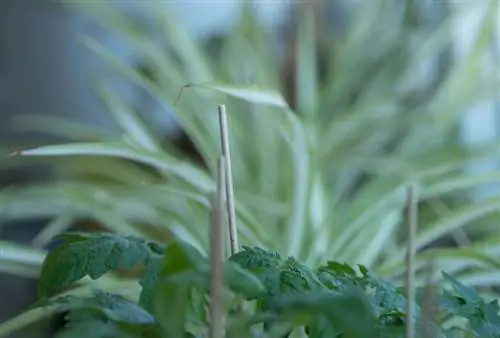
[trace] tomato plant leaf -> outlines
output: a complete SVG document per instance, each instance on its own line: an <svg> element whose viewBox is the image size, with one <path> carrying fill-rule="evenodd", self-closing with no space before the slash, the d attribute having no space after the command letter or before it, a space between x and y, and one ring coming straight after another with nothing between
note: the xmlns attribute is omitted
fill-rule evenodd
<svg viewBox="0 0 500 338"><path fill-rule="evenodd" d="M481 299L477 291L470 287L463 285L450 275L444 272L443 271L443 276L444 280L451 284L451 285L457 294L458 295L463 298L466 303L476 303L481 301Z"/></svg>
<svg viewBox="0 0 500 338"><path fill-rule="evenodd" d="M92 290L92 296L86 297L78 297L70 295L48 299L44 299L33 306L38 307L57 306L57 312L63 312L73 310L84 310L98 313L106 318L115 322L134 325L155 325L155 321L152 315L136 304L118 295L108 293L98 290Z"/></svg>
<svg viewBox="0 0 500 338"><path fill-rule="evenodd" d="M95 280L99 278L108 272L120 268L129 269L139 263L145 264L149 260L151 252L146 240L133 237L127 237L110 234L97 234L70 233L57 236L57 239L62 240L62 244L48 254L43 263L39 281L39 294L42 299L87 276Z"/></svg>
<svg viewBox="0 0 500 338"><path fill-rule="evenodd" d="M125 330L118 324L114 322L106 320L86 311L70 311L68 315L65 318L67 322L66 326L56 334L55 338L86 338L89 336L89 332L92 332L92 336L96 338L121 337L126 338L139 338L141 337L140 333L138 334L129 329Z"/></svg>
<svg viewBox="0 0 500 338"><path fill-rule="evenodd" d="M142 288L139 298L139 305L144 308L150 311L152 310L151 306L154 295L154 289L159 277L160 272L162 264L163 258L155 258L149 259L144 276L140 279L139 283Z"/></svg>

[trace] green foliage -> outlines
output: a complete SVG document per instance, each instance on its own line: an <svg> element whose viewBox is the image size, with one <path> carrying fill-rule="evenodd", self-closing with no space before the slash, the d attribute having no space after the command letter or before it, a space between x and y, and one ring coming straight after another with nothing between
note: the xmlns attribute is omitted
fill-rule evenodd
<svg viewBox="0 0 500 338"><path fill-rule="evenodd" d="M480 337L500 337L500 319L499 315L500 309L497 299L490 302L483 300L475 290L458 282L458 281L448 274L444 273L445 280L449 282L453 288L454 293L444 292L442 301L445 305L447 311L454 315L468 319L472 330Z"/></svg>
<svg viewBox="0 0 500 338"><path fill-rule="evenodd" d="M146 311L134 303L119 296L103 292L95 289L91 297L76 297L71 295L40 301L35 307L57 306L60 312L85 309L90 313L95 313L105 317L113 322L134 325L150 325L154 324L154 318ZM60 270L60 274L65 270Z"/></svg>
<svg viewBox="0 0 500 338"><path fill-rule="evenodd" d="M64 330L59 333L54 337L59 338L85 338L89 336L89 332L92 332L92 336L97 338L116 337L135 338L137 336L120 328L115 322L108 322L104 320L88 314L84 312L83 313L75 312L71 312L65 317L68 322Z"/></svg>
<svg viewBox="0 0 500 338"><path fill-rule="evenodd" d="M1 219L50 217L54 219L37 238L38 245L65 230L79 217L93 218L108 230L124 236L63 235L63 245L49 254L42 268L40 296L49 296L88 276L112 291L133 284L140 290L135 301L156 318L157 326L148 336L183 333L204 334L207 325L206 310L209 267L205 257L208 246L207 227L216 158L220 152L216 107L223 102L227 106L239 236L241 243L277 251L287 256L257 248L247 248L228 260L225 304L230 308L241 298L246 299L244 312L229 318L228 332L255 337L264 335L253 322L264 323L269 336L303 325L312 337L330 337L341 334L400 337L405 317L403 291L392 283L401 283L406 245L401 227L404 208L404 189L410 182L419 184L421 224L416 239L418 267L432 256L438 265L472 286L498 286L498 197L472 204L465 197L469 190L498 181L499 172L475 175L462 172L468 165L498 157L500 148L496 142L469 149L459 142L455 134L462 112L493 96L498 74L478 72L494 35L495 8L487 8L469 55L461 62L436 62L448 53L450 24L464 13L450 13L427 25L413 1L406 1L404 18L397 2L371 1L353 9L351 23L341 38L332 38L329 31L316 29L321 20L316 12L301 9L293 53L297 60L291 67L279 69L283 63L272 55L272 42L249 7L213 57L203 42L193 39L165 6L152 9L154 34L107 2L81 2L69 5L88 12L101 23L126 39L141 66L127 64L94 38L85 36L83 42L109 64L109 68L168 108L197 151L202 163L191 161L171 142L162 143L152 130L152 119L110 90L104 81L99 83L98 93L119 130L115 132L73 121L43 117L17 118L17 126L62 136L69 142L15 152L22 158L50 158L59 175L53 182L11 188L0 193ZM440 298L442 324L464 314L471 322L466 329L482 336L494 329L496 305L470 298L466 288ZM44 251L0 242L0 271L36 278ZM123 327L104 318L88 320L72 319L74 335L92 325L106 336ZM113 270L141 265L146 269L138 284L115 276ZM414 84L415 71L430 63L437 66L437 77L424 84ZM465 248L422 250L451 236L460 245L460 237L473 242ZM34 310L1 328L7 333L43 315ZM181 240L162 248L150 240L165 232ZM281 72L296 79L295 83L281 80ZM417 270L416 283L423 284L422 268ZM352 315L367 325L353 325ZM390 283L375 276L390 278Z"/></svg>
<svg viewBox="0 0 500 338"><path fill-rule="evenodd" d="M282 260L280 254L257 247L246 247L241 251L231 256L225 266L227 277L223 294L223 302L229 315L226 326L230 338L236 333L250 337L287 337L295 329L302 327L309 338L404 337L406 300L404 289L374 275L364 266L353 267L333 260L312 270L291 257ZM126 260L120 254L112 257L117 261L108 267L109 271L119 266L116 262L125 260L129 269L138 258L145 262L153 262L140 281L142 288L139 303L111 293L95 290L88 296L65 295L42 299L27 312L25 316L38 308L53 309L50 313L67 312L67 324L57 338L80 338L92 332L95 337L159 338L170 337L206 337L209 324L207 310L210 300L208 281L210 270L208 259L191 245L176 239L165 246L149 244L140 239L107 234L86 235L69 233L59 237L65 241L47 256L43 265L42 276L66 283L53 284L52 292L58 293L76 281L74 269L67 269L72 264L79 269L89 256L89 252L94 252L95 268L86 266L85 273L91 276L103 276L102 262L109 259L109 253L113 248L140 247L146 250L137 250ZM438 298L438 315L433 323L422 323L422 309L416 304L417 331L421 332L423 325L435 325L439 337L458 337L457 332L480 337L500 337L500 308L497 301L485 302L474 288L463 285L447 273L443 273L445 283L453 288L444 288ZM67 265L56 263L53 253L68 256ZM465 325L446 325L453 318L465 318ZM0 325L0 336L5 336L7 323ZM245 302L239 311L235 311L237 305L243 298ZM46 286L47 280L41 278L39 283ZM96 251L97 246L109 249Z"/></svg>
<svg viewBox="0 0 500 338"><path fill-rule="evenodd" d="M153 252L151 248L155 249L154 243L149 242L139 238L116 236L109 234L96 236L92 234L76 233L69 233L56 237L63 242L58 248L50 252L44 261L39 283L39 294L44 298L87 276L93 279L99 278L109 271L120 269L129 269L139 264L147 265ZM67 271L65 274L60 274L61 269Z"/></svg>

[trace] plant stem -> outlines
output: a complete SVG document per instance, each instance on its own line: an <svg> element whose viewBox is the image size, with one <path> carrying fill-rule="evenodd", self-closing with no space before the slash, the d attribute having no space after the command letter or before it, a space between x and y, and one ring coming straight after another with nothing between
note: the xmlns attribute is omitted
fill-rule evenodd
<svg viewBox="0 0 500 338"><path fill-rule="evenodd" d="M222 153L225 159L225 171L227 204L227 208L229 228L230 245L231 249L231 255L235 254L239 250L235 211L234 194L233 188L232 173L230 153L226 111L225 105L218 105L218 111L220 128L221 138Z"/></svg>
<svg viewBox="0 0 500 338"><path fill-rule="evenodd" d="M406 338L414 338L414 280L415 242L416 232L418 224L417 214L418 212L418 197L417 195L416 186L412 184L407 189L407 219L408 231L407 244L406 267L406 291L407 295L406 310L407 315L406 322Z"/></svg>
<svg viewBox="0 0 500 338"><path fill-rule="evenodd" d="M217 169L217 190L213 200L210 236L210 293L211 297L210 308L210 317L209 338L215 338L222 337L222 322L223 318L222 314L221 293L223 281L222 246L222 225L223 221L222 212L225 200L225 188L226 184L225 169L225 159L222 154L219 158Z"/></svg>

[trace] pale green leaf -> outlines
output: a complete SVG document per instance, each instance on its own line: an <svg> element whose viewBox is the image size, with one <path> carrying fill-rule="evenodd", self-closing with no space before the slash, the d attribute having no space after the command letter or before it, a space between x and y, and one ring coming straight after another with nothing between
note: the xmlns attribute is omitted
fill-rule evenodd
<svg viewBox="0 0 500 338"><path fill-rule="evenodd" d="M149 151L159 151L161 148L158 142L153 138L152 134L145 126L134 111L115 95L111 93L110 89L102 83L100 84L98 92L114 118L114 119L129 136L140 146Z"/></svg>
<svg viewBox="0 0 500 338"><path fill-rule="evenodd" d="M208 83L190 84L183 88L191 88L189 87L198 88L211 89L243 100L251 103L260 105L273 106L281 108L288 109L288 105L280 93L273 90L266 89L255 86L234 86L222 83L212 82Z"/></svg>
<svg viewBox="0 0 500 338"><path fill-rule="evenodd" d="M178 160L164 153L156 153L132 147L128 145L120 143L76 143L69 144L46 146L17 152L14 154L25 156L100 156L119 157L141 162L147 164L183 179L204 192L209 192L213 187L213 181L201 170L183 161Z"/></svg>
<svg viewBox="0 0 500 338"><path fill-rule="evenodd" d="M298 111L305 115L310 122L316 115L318 83L317 74L317 57L316 44L315 19L317 19L315 11L316 4L312 3L298 4L303 7L300 14L301 18L298 28L297 59L297 69L296 92Z"/></svg>

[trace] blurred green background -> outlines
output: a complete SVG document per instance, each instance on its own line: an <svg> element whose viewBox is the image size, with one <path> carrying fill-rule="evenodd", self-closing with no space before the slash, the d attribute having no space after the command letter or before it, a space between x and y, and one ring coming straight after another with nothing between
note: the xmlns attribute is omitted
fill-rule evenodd
<svg viewBox="0 0 500 338"><path fill-rule="evenodd" d="M294 256L311 265L330 259L365 264L384 277L400 281L405 264L404 191L409 182L418 184L420 203L417 261L420 267L430 258L435 257L438 268L457 275L463 283L479 287L485 295L493 296L500 280L499 182L498 143L500 83L500 4L494 0L460 1L231 1L86 2L57 4L34 1L5 1L0 6L4 52L2 63L1 167L0 320L4 321L19 313L36 299L34 284L51 236L71 228L90 231L111 231L164 240L176 235L205 251L208 245L208 208L217 156L220 150L216 107L225 103L228 114L240 242L261 246ZM18 337L52 337L54 329L45 324L21 333ZM7 157L13 150L39 147L21 156ZM103 287L116 288L118 276L110 276ZM185 84L205 84L185 89L179 99L179 92Z"/></svg>

